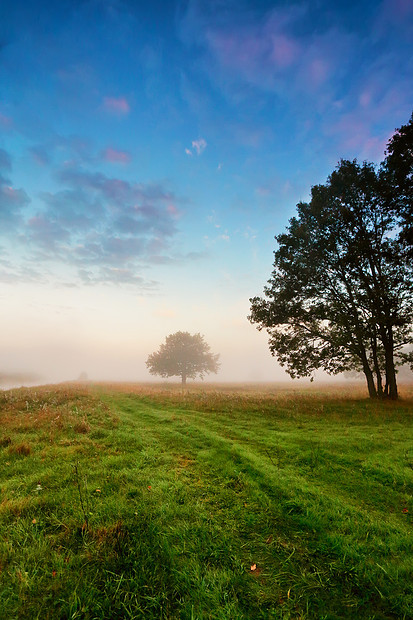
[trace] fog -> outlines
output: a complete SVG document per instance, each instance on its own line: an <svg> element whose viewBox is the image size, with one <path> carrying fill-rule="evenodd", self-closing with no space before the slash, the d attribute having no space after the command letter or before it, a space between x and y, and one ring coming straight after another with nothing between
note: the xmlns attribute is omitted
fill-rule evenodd
<svg viewBox="0 0 413 620"><path fill-rule="evenodd" d="M27 350L17 348L2 350L0 357L0 381L5 384L4 377L15 375L16 381L7 379L7 383L19 384L21 382L26 385L36 383L58 382L78 379L82 373L86 373L88 379L95 381L135 381L142 382L163 380L148 373L145 363L148 356L154 350L125 350L102 347L95 349L66 346L59 348L51 343L39 349L34 348ZM290 379L265 350L235 351L214 349L214 352L220 352L220 369L218 373L206 376L205 381L235 382L242 381L255 382L282 381Z"/></svg>
<svg viewBox="0 0 413 620"><path fill-rule="evenodd" d="M48 343L40 348L32 347L27 349L23 347L3 348L0 357L0 388L7 389L12 387L29 386L79 380L129 382L165 382L163 378L150 375L147 370L145 362L149 353L153 352L158 346L151 350L111 348L100 347L96 348L69 346L57 346L53 343ZM310 379L292 380L269 353L264 338L259 338L256 347L240 346L215 348L211 350L220 353L220 368L217 374L211 374L204 377L204 382L232 383L289 382L292 386L301 384L310 384ZM342 381L345 376L331 377L322 372L318 372L314 381L323 383ZM165 381L180 382L179 377L171 377Z"/></svg>
<svg viewBox="0 0 413 620"><path fill-rule="evenodd" d="M297 385L269 353L267 333L259 331L247 321L249 306L247 292L237 298L222 294L222 298L216 296L210 304L203 298L194 308L192 296L184 298L179 290L179 297L166 299L159 296L140 297L120 288L114 290L81 288L69 289L38 288L33 286L20 288L9 285L7 295L2 296L0 308L0 319L4 327L0 352L0 387L6 387L74 381L86 376L90 381L156 382L165 380L149 374L145 363L149 354L157 350L169 334L179 331L202 334L213 352L220 354L220 367L218 373L205 376L204 382L291 382L292 386ZM335 382L343 380L343 375L331 377L323 372L317 372L315 382ZM309 384L309 378L301 380L302 384ZM168 381L180 381L177 376Z"/></svg>

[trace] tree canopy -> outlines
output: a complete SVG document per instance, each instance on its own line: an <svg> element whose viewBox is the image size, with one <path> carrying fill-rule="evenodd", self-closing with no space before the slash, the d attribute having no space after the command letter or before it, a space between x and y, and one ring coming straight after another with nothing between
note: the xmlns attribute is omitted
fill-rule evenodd
<svg viewBox="0 0 413 620"><path fill-rule="evenodd" d="M275 237L279 247L274 253L274 269L263 296L251 298L250 321L269 333L269 348L292 377L310 376L320 368L332 374L350 370L362 371L365 375L370 396L397 398L396 367L412 360L405 349L413 343L413 271L411 235L412 209L412 118L408 126L402 127L389 142L386 159L378 170L371 163L342 160L324 184L312 187L310 201L297 204L297 216L291 219L285 233Z"/></svg>
<svg viewBox="0 0 413 620"><path fill-rule="evenodd" d="M150 373L164 377L180 376L184 387L188 378L195 379L198 375L201 379L205 374L212 373L217 373L219 366L218 360L220 354L214 354L210 352L210 347L205 341L203 336L199 333L192 335L190 333L179 331L166 337L165 343L160 345L159 350L149 355L146 365Z"/></svg>
<svg viewBox="0 0 413 620"><path fill-rule="evenodd" d="M409 249L409 254L413 259L413 113L409 123L400 127L395 133L389 143L386 152L386 158L382 166L381 173L384 179L384 187L386 202L401 218L402 232L401 237L406 243Z"/></svg>

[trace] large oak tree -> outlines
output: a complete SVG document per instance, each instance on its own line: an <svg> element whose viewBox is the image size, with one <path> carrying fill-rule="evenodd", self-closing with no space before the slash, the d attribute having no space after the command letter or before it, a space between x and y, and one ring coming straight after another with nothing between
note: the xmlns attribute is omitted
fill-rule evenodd
<svg viewBox="0 0 413 620"><path fill-rule="evenodd" d="M407 162L411 153L411 120L409 125L399 129L388 145L387 158L378 171L372 164L342 160L325 184L312 187L310 202L297 204L297 216L291 219L285 233L276 237L278 248L274 253L274 268L263 298L255 297L251 299L250 321L268 332L270 350L293 377L311 376L319 368L333 374L351 370L362 371L365 375L370 396L396 399L398 395L396 375L398 365L412 360L405 351L413 342L413 269L411 249L412 177L412 157L401 173L399 161Z"/></svg>

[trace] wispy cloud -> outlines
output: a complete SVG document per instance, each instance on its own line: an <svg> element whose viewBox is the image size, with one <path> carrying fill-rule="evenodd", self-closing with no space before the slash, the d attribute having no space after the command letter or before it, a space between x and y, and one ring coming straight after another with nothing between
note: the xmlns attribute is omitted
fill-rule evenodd
<svg viewBox="0 0 413 620"><path fill-rule="evenodd" d="M0 148L0 170L9 171L11 170L11 160L10 156L6 150Z"/></svg>
<svg viewBox="0 0 413 620"><path fill-rule="evenodd" d="M72 162L71 165L78 164L92 163L101 161L102 155L96 155L94 152L93 142L89 139L82 136L76 135L63 136L59 134L53 133L49 138L34 144L28 148L29 156L38 164L42 166L55 165L59 166L64 162Z"/></svg>
<svg viewBox="0 0 413 620"><path fill-rule="evenodd" d="M4 149L0 149L0 223L3 228L3 234L7 234L10 230L18 225L21 219L22 212L26 206L30 203L30 199L24 189L14 188L10 178L3 176L3 172L8 175L12 169L12 161L10 155Z"/></svg>
<svg viewBox="0 0 413 620"><path fill-rule="evenodd" d="M234 109L234 127L240 117L245 131L260 130L259 111L269 105L280 112L287 104L293 114L290 137L295 140L305 122L321 128L321 135L334 134L336 140L325 143L325 149L340 153L341 147L345 148L347 136L327 129L340 122L344 114L351 114L356 121L365 125L364 134L371 145L377 142L377 147L366 149L375 154L383 139L389 116L404 118L410 114L413 91L410 62L413 31L412 3L407 0L381 0L374 11L351 3L338 9L336 14L323 1L316 6L305 0L295 3L274 3L273 8L265 8L265 4L233 3L229 0L208 3L201 0L189 0L180 22L180 36L189 51L196 49L197 68ZM398 100L389 101L389 92L398 93ZM396 73L394 50L395 45L399 51ZM311 133L308 129L305 134L307 144ZM404 45L404 57L400 52Z"/></svg>
<svg viewBox="0 0 413 620"><path fill-rule="evenodd" d="M205 139L201 138L200 139L192 141L192 146L195 150L197 154L197 155L201 155L207 146Z"/></svg>
<svg viewBox="0 0 413 620"><path fill-rule="evenodd" d="M197 140L193 140L192 143L192 150L187 148L185 148L185 152L188 156L192 156L194 153L198 156L199 156L203 153L207 146L207 142L204 138L200 138Z"/></svg>
<svg viewBox="0 0 413 620"><path fill-rule="evenodd" d="M154 315L160 318L165 318L167 319L176 318L177 315L175 310L171 308L166 307L163 307L159 308L154 311Z"/></svg>
<svg viewBox="0 0 413 620"><path fill-rule="evenodd" d="M107 147L102 153L103 160L111 163L128 164L131 160L131 155L126 151L119 150L112 147Z"/></svg>
<svg viewBox="0 0 413 620"><path fill-rule="evenodd" d="M115 283L132 284L145 288L152 288L156 285L144 276L145 268L151 264L169 263L186 260L184 255L177 254L173 246L173 239L177 232L176 221L181 215L178 197L161 183L135 183L116 177L111 177L73 165L62 167L55 177L62 189L55 192L41 192L30 210L25 209L31 200L24 190L12 187L9 180L1 176L1 171L9 171L11 167L10 157L6 151L0 149L0 220L3 225L0 236L10 241L10 231L15 231L14 244L22 243L21 250L30 262L50 267L52 271L57 266L76 275L75 280L85 283Z"/></svg>
<svg viewBox="0 0 413 620"><path fill-rule="evenodd" d="M0 126L4 129L10 129L13 125L13 121L11 117L4 115L0 112Z"/></svg>
<svg viewBox="0 0 413 620"><path fill-rule="evenodd" d="M263 91L272 92L284 98L294 94L318 89L332 75L333 67L342 63L343 51L351 56L351 35L334 27L321 29L310 33L303 26L308 18L309 6L303 3L284 7L280 6L266 12L261 16L252 16L246 11L237 11L237 20L230 20L231 11L228 11L226 20L224 11L214 14L198 8L198 12L188 11L184 19L187 43L201 45L207 57L203 65L214 82L218 81L229 95L236 97L240 82ZM193 32L193 39L188 33Z"/></svg>
<svg viewBox="0 0 413 620"><path fill-rule="evenodd" d="M103 102L103 107L106 112L112 115L119 117L123 117L128 115L130 111L130 105L125 97L117 97L119 98L111 97L104 97Z"/></svg>
<svg viewBox="0 0 413 620"><path fill-rule="evenodd" d="M148 280L142 276L136 273L135 269L111 267L100 267L96 269L79 269L79 277L82 283L86 285L106 284L111 285L115 284L118 285L131 285L142 290L152 291L158 288L158 283L152 280Z"/></svg>

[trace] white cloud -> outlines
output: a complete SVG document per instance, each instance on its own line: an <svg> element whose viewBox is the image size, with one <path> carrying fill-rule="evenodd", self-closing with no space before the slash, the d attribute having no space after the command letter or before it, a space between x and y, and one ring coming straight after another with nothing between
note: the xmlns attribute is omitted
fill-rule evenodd
<svg viewBox="0 0 413 620"><path fill-rule="evenodd" d="M200 140L196 140L192 141L192 146L195 150L198 156L202 154L202 153L205 149L207 145L207 142L202 138L198 139Z"/></svg>

